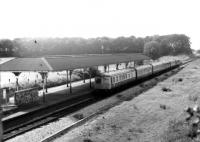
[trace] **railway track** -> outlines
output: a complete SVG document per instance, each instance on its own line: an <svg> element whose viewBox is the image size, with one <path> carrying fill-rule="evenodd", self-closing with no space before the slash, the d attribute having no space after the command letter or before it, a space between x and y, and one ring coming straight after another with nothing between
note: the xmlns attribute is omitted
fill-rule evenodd
<svg viewBox="0 0 200 142"><path fill-rule="evenodd" d="M3 138L4 141L12 138L19 135L38 127L54 121L83 107L96 102L103 99L104 98L98 98L98 99L94 97L96 95L88 94L87 95L83 95L78 97L74 97L73 99L65 101L49 107L41 109L37 111L23 115L19 117L11 119L8 120L3 122L4 131ZM42 142L46 142L51 140L57 137L63 133L65 133L73 128L82 124L93 117L97 115L99 112L96 113L79 121L51 136L42 140ZM133 83L130 83L129 87L140 83L150 79L163 73L168 71L170 70L168 70L155 75L153 75L150 77L144 78ZM193 60L188 60L183 63L182 67L183 67ZM112 93L114 94L120 90L121 89L116 89L118 90ZM128 88L127 85L123 90Z"/></svg>
<svg viewBox="0 0 200 142"><path fill-rule="evenodd" d="M54 121L59 119L59 118L64 116L85 106L96 101L94 101L94 96L87 94L89 95L82 96L78 98L76 97L70 100L70 103L69 101L65 101L61 103L44 108L27 114L11 119L8 120L3 122L3 126L4 130L3 135L3 139L4 141L12 138L19 135L38 127L43 125Z"/></svg>

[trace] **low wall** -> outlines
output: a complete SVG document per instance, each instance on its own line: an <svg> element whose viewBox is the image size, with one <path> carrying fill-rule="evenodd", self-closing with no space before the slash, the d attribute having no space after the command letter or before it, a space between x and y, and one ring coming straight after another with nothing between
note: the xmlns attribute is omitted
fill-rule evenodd
<svg viewBox="0 0 200 142"><path fill-rule="evenodd" d="M38 102L39 98L38 92L38 88L29 88L31 89L27 89L18 91L15 92L15 105L24 105L33 103Z"/></svg>

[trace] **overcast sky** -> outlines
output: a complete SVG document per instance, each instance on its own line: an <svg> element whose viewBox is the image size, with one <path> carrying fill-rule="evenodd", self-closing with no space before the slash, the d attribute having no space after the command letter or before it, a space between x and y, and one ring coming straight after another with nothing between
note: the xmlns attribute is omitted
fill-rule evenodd
<svg viewBox="0 0 200 142"><path fill-rule="evenodd" d="M185 34L191 37L192 47L194 49L200 49L200 37L199 33L200 21L199 13L200 15L199 0L0 0L0 38L10 38L10 39L22 37L85 37L83 38L106 36L110 37L129 36L133 35L137 37L143 37L152 35L179 34Z"/></svg>

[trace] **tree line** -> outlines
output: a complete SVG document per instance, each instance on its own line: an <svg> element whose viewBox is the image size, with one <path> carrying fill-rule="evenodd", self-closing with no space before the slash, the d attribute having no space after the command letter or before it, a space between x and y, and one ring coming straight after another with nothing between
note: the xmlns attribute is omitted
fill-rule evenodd
<svg viewBox="0 0 200 142"><path fill-rule="evenodd" d="M190 45L190 38L183 34L171 34L173 35L155 36L149 36L142 38L140 37L136 38L135 36L125 37L112 38L106 37L91 38L87 39L81 38L35 38L37 39L29 38L19 38L12 40L6 39L0 40L0 56L3 57L13 56L18 57L36 57L48 55L53 55L76 54L93 54L124 53L143 53L149 56L154 59L158 58L158 57L166 55L187 54L191 54L192 52Z"/></svg>

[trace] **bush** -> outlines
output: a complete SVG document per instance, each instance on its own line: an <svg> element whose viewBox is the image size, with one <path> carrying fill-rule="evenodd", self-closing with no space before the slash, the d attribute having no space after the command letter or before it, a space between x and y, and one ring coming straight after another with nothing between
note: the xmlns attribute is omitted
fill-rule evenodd
<svg viewBox="0 0 200 142"><path fill-rule="evenodd" d="M190 101L195 102L197 101L199 97L198 94L190 94L188 98Z"/></svg>
<svg viewBox="0 0 200 142"><path fill-rule="evenodd" d="M73 117L79 120L83 119L84 118L83 114L76 114L74 115L73 116Z"/></svg>
<svg viewBox="0 0 200 142"><path fill-rule="evenodd" d="M162 87L162 91L167 92L171 92L172 90L171 89L166 87Z"/></svg>
<svg viewBox="0 0 200 142"><path fill-rule="evenodd" d="M167 131L165 131L162 138L164 140L161 142L195 142L189 137L189 133L191 132L190 128L191 129L184 121L178 120L180 121L174 120L173 120L169 122L169 125Z"/></svg>
<svg viewBox="0 0 200 142"><path fill-rule="evenodd" d="M167 106L162 104L160 104L160 108L166 110Z"/></svg>
<svg viewBox="0 0 200 142"><path fill-rule="evenodd" d="M184 80L181 78L179 78L178 81L181 82Z"/></svg>

